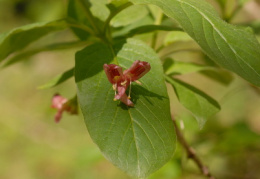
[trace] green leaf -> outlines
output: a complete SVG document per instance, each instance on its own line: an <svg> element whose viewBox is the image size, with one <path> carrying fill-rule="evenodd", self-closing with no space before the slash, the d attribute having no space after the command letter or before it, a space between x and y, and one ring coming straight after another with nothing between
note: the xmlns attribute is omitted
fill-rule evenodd
<svg viewBox="0 0 260 179"><path fill-rule="evenodd" d="M132 30L136 29L142 26L151 25L153 25L154 21L151 16L145 16L145 17L137 21L136 22L129 25L121 28L117 28L113 29L112 37L113 36L115 38L119 38L123 36L124 39L126 37L124 36L129 36L128 33Z"/></svg>
<svg viewBox="0 0 260 179"><path fill-rule="evenodd" d="M108 2L116 7L118 7L124 4L130 2L127 0L108 0Z"/></svg>
<svg viewBox="0 0 260 179"><path fill-rule="evenodd" d="M6 34L2 34L0 37L0 62L4 60L7 56L14 52L22 49L27 46L32 42L51 32L52 32L64 29L68 26L67 25L66 21L62 20L57 21L31 24L14 29Z"/></svg>
<svg viewBox="0 0 260 179"><path fill-rule="evenodd" d="M166 80L172 85L175 90L175 92L181 104L186 108L193 114L196 119L198 123L200 128L202 128L207 120L209 118L215 114L220 110L220 105L212 98L203 92L192 86L179 80L175 79L171 79L171 78L166 76Z"/></svg>
<svg viewBox="0 0 260 179"><path fill-rule="evenodd" d="M148 15L148 11L146 7L142 6L130 6L119 13L112 19L110 23L113 27L117 27L124 26L131 24L143 18Z"/></svg>
<svg viewBox="0 0 260 179"><path fill-rule="evenodd" d="M208 56L221 66L236 73L253 84L260 86L260 45L252 33L242 28L228 24L220 19L215 9L203 0L163 0L165 1L157 0L130 0L134 3L139 4L153 4L159 6L165 14L179 22L179 23L183 28L201 47Z"/></svg>
<svg viewBox="0 0 260 179"><path fill-rule="evenodd" d="M200 71L200 73L210 78L215 81L220 83L224 85L228 85L232 82L234 78L232 74L229 72L228 71L216 68L212 68L211 70Z"/></svg>
<svg viewBox="0 0 260 179"><path fill-rule="evenodd" d="M57 76L47 83L37 88L40 89L45 89L54 87L66 81L72 77L74 76L74 68L72 68L68 70Z"/></svg>
<svg viewBox="0 0 260 179"><path fill-rule="evenodd" d="M193 63L183 62L175 61L171 59L166 59L164 63L165 74L168 75L176 74L180 75L185 74L197 72L205 70L209 70L213 68L212 67L206 66L201 65Z"/></svg>
<svg viewBox="0 0 260 179"><path fill-rule="evenodd" d="M172 59L169 58L165 60L163 65L164 69L166 75L181 75L198 72L220 83L224 85L226 85L230 84L233 80L233 76L228 71L212 66L199 65L199 64L184 62L175 61Z"/></svg>
<svg viewBox="0 0 260 179"><path fill-rule="evenodd" d="M147 33L159 30L164 31L170 31L177 30L181 30L180 28L172 27L161 25L144 25L146 26L141 26L131 30L129 32L127 35L128 37L132 37L132 36L140 34Z"/></svg>
<svg viewBox="0 0 260 179"><path fill-rule="evenodd" d="M143 85L132 84L131 96L135 106L130 108L119 102L113 101L114 96L114 92L103 70L103 64L111 62L114 58L110 47L104 44L98 43L84 49L76 54L75 78L77 83L79 103L89 132L93 140L98 146L105 157L118 167L130 175L138 177L146 177L161 167L172 158L175 149L176 139L174 127L171 119L169 101L163 75L163 71L159 59L154 51L144 43L138 40L128 39L126 43L121 43L115 46L116 59L124 69L129 68L135 60L148 61L151 65L151 71L139 80Z"/></svg>
<svg viewBox="0 0 260 179"><path fill-rule="evenodd" d="M171 32L167 34L164 40L164 45L167 46L170 44L174 43L178 41L188 41L192 40L190 36L187 33L178 31L173 31L175 32Z"/></svg>
<svg viewBox="0 0 260 179"><path fill-rule="evenodd" d="M75 42L69 42L59 43L47 45L47 46L35 49L24 52L19 53L11 58L7 60L7 62L2 66L5 67L6 67L21 61L24 60L29 59L27 58L41 52L46 51L62 50L64 49L76 47L86 45L90 45L85 41L77 41Z"/></svg>
<svg viewBox="0 0 260 179"><path fill-rule="evenodd" d="M100 20L104 22L108 17L110 12L109 11L108 7L106 5L108 2L108 0L90 0L88 1L92 4L91 5L90 9L92 14Z"/></svg>
<svg viewBox="0 0 260 179"><path fill-rule="evenodd" d="M90 24L87 19L82 7L81 8L78 2L79 1L73 0L69 0L68 5L67 14L68 18L70 18L74 20L79 23L83 24L89 27L90 27ZM89 37L89 33L81 29L71 27L72 30L79 39L84 40L85 40Z"/></svg>

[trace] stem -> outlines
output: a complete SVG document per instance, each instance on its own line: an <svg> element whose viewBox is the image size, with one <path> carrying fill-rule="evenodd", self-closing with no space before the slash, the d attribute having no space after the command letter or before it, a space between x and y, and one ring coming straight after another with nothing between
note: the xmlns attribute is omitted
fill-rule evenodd
<svg viewBox="0 0 260 179"><path fill-rule="evenodd" d="M151 46L154 50L156 46L157 36L158 38L158 32L154 32L152 39ZM164 14L160 11L157 17L156 18L154 25L155 24L156 25L160 25L163 18L163 16Z"/></svg>
<svg viewBox="0 0 260 179"><path fill-rule="evenodd" d="M181 132L181 131L178 126L175 119L172 116L172 120L175 127L176 133L178 140L185 150L186 150L188 158L192 160L193 160L200 170L202 174L210 179L215 179L210 172L207 166L204 165L201 160L196 154L195 150L190 146L189 145Z"/></svg>
<svg viewBox="0 0 260 179"><path fill-rule="evenodd" d="M76 24L67 24L71 27L72 27L80 29L85 31L91 34L92 35L94 35L94 33L92 29L84 25Z"/></svg>

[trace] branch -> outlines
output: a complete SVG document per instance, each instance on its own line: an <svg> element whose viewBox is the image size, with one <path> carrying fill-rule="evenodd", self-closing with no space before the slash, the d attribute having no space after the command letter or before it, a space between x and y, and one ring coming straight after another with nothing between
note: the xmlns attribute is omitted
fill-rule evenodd
<svg viewBox="0 0 260 179"><path fill-rule="evenodd" d="M195 150L191 147L190 147L180 130L177 124L175 119L173 118L172 118L174 126L175 126L176 134L178 139L180 143L186 151L187 153L188 158L194 161L200 170L202 174L210 179L214 179L216 178L212 176L207 166L204 165L201 160L196 154Z"/></svg>

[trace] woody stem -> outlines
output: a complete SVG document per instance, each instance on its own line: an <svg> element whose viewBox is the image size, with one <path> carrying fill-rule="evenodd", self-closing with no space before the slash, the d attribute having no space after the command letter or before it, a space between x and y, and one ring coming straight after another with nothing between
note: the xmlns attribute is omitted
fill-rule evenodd
<svg viewBox="0 0 260 179"><path fill-rule="evenodd" d="M181 132L181 131L178 126L176 121L172 116L173 125L174 123L176 133L178 140L185 150L186 150L188 158L192 160L193 160L200 170L202 174L203 175L209 179L215 179L215 178L210 172L207 166L205 166L201 160L196 154L195 150L190 146L189 145Z"/></svg>

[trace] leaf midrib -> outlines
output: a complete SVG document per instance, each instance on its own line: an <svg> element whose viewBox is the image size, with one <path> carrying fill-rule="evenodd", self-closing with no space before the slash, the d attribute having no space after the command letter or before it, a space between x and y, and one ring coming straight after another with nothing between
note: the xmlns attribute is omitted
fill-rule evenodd
<svg viewBox="0 0 260 179"><path fill-rule="evenodd" d="M230 48L235 55L237 57L241 59L241 61L242 61L250 68L260 77L260 74L249 64L245 61L239 56L234 48L228 43L226 38L225 37L219 30L220 29L217 29L214 23L202 12L198 9L192 5L186 2L185 2L178 0L177 0L179 3L188 5L189 6L195 10L209 22L214 30L215 30L226 43ZM219 50L221 51L220 48Z"/></svg>

